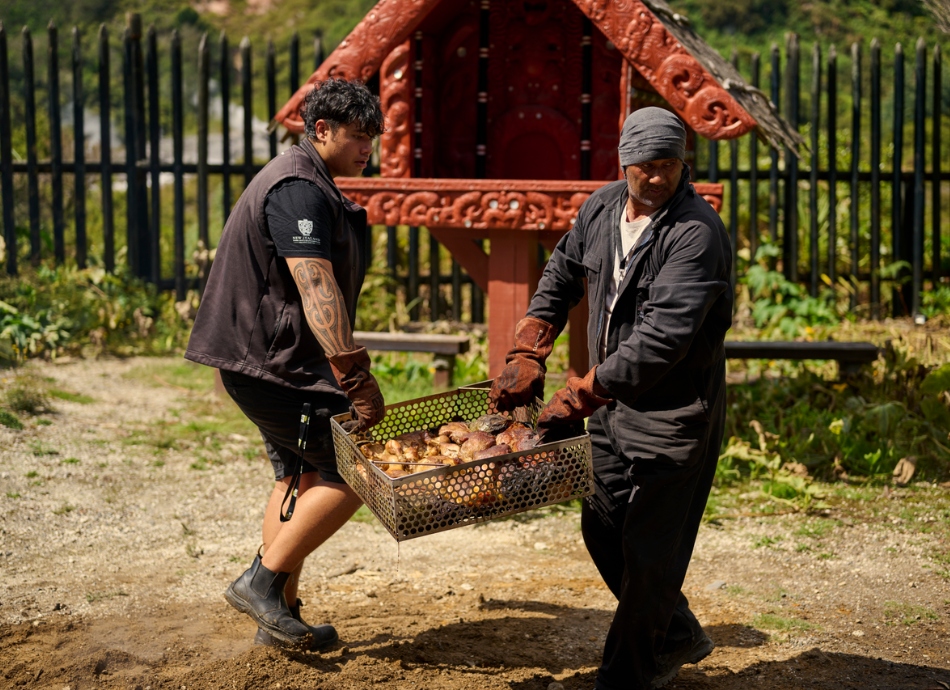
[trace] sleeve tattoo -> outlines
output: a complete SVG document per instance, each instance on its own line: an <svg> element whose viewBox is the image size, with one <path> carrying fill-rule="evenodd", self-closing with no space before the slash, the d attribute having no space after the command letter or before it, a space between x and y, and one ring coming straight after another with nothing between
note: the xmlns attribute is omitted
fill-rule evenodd
<svg viewBox="0 0 950 690"><path fill-rule="evenodd" d="M301 295L304 314L308 323L318 342L328 356L356 349L349 320L341 293L327 261L322 259L290 259L293 277Z"/></svg>

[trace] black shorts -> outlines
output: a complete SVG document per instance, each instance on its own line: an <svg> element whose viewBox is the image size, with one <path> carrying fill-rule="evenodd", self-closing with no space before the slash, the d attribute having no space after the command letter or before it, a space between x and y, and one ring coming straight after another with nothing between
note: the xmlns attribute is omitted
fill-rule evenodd
<svg viewBox="0 0 950 690"><path fill-rule="evenodd" d="M331 417L348 411L350 403L343 393L305 391L283 386L242 374L220 370L221 378L225 389L241 410L259 429L274 470L276 481L292 476L299 457L298 444L302 404L311 403L311 418L302 472L318 472L323 480L335 483L346 483L338 472L329 421Z"/></svg>

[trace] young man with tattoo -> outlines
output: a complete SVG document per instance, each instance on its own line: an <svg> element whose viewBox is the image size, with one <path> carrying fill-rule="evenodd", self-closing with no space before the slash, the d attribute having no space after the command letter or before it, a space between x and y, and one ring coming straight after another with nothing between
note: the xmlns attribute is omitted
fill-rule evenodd
<svg viewBox="0 0 950 690"><path fill-rule="evenodd" d="M302 621L297 590L304 559L344 524L362 503L338 474L328 418L351 409L358 429L367 429L382 420L385 406L365 348L355 346L352 330L357 300L370 258L364 210L343 197L332 178L360 175L367 165L374 139L384 130L379 101L361 83L330 79L311 91L301 108L307 137L272 160L247 186L224 227L185 358L220 369L223 386L245 414L259 429L277 479L263 519L263 548L248 570L229 586L224 596L234 607L250 616L259 625L255 643L316 650L338 640L332 625L309 626ZM295 471L301 410L306 402L311 405L310 428L292 521L281 521L283 503Z"/></svg>

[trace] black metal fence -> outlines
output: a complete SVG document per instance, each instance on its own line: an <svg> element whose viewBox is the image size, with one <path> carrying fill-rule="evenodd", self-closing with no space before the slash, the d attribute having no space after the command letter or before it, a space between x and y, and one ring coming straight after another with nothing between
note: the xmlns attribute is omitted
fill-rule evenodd
<svg viewBox="0 0 950 690"><path fill-rule="evenodd" d="M7 31L0 25L0 197L7 274L16 274L20 262L37 263L48 256L84 267L93 262L111 271L124 259L132 272L182 297L200 282L189 258L197 246L212 247L240 188L279 150L278 134L264 131L277 107L300 83L301 50L296 36L290 43L287 63L279 65L274 43L267 44L263 74L253 72L252 47L245 38L235 50L223 34L215 46L203 35L194 50L185 51L178 32L160 38L133 16L118 42L100 28L95 59L83 52L84 38L73 29L67 71L59 63L66 50L52 24L46 34L45 82L36 76L38 61L29 31L21 32L21 60L10 61ZM725 183L725 203L722 213L731 234L739 276L764 241L781 247L781 271L814 294L831 285L850 292L851 307L878 318L886 313L918 313L925 293L947 286L950 269L947 222L949 168L945 143L950 90L944 85L940 47L915 46L910 80L902 46L894 47L889 68L878 40L865 51L856 43L840 63L834 49L813 48L811 60L802 60L797 38L790 35L783 53L775 46L768 57L770 96L792 124L806 133L811 149L802 159L765 148L753 137L701 146L694 162L696 179ZM481 296L473 286L463 311L461 285L471 283L449 256L417 228L378 228L388 264L415 316L481 319ZM754 86L761 86L761 59L755 54L744 64L732 57ZM60 88L62 74L69 74L70 93L64 98ZM318 40L314 47L313 66L323 58ZM446 266L422 275L433 262ZM72 148L71 156L64 151L64 134ZM37 101L45 100L45 119Z"/></svg>

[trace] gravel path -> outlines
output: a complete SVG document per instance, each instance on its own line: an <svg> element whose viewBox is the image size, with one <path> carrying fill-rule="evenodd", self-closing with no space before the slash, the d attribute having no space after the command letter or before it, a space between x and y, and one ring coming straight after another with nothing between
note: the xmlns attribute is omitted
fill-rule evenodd
<svg viewBox="0 0 950 690"><path fill-rule="evenodd" d="M342 645L324 654L289 654L252 646L253 626L224 603L221 591L254 557L270 472L252 432L155 444L156 429L201 422L230 406L209 391L189 391L150 371L178 361L131 359L30 365L33 373L54 388L90 397L91 401L54 400L54 411L25 419L24 430L0 429L0 688L322 688L557 689L591 688L613 604L581 542L578 514L568 511L539 512L408 541L398 546L375 521L351 521L307 562L302 587L305 616L313 622L332 621L341 633ZM871 504L841 503L827 510L778 516L747 515L703 525L685 591L718 648L700 666L686 667L670 688L950 688L950 489L920 486L884 492Z"/></svg>

